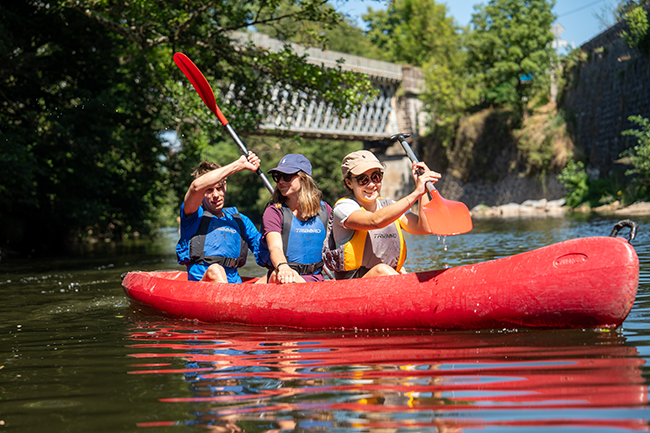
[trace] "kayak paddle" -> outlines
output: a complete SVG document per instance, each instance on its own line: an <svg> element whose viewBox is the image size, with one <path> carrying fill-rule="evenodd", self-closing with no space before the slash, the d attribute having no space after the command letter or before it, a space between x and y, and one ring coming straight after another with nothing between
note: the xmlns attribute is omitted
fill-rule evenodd
<svg viewBox="0 0 650 433"><path fill-rule="evenodd" d="M213 90L202 73L194 63L183 53L175 53L173 57L174 61L184 74L188 78L207 107L214 113L238 146L243 154L247 157L249 152L243 143L229 123L217 105ZM265 175L259 167L256 172L268 190L273 193L274 189Z"/></svg>
<svg viewBox="0 0 650 433"><path fill-rule="evenodd" d="M434 234L444 236L461 234L471 231L473 227L471 216L467 207L464 203L455 201L447 200L441 197L438 191L430 181L426 185L432 200L423 207L430 226ZM411 134L403 133L391 136L391 140L398 140L413 163L419 162L406 140Z"/></svg>

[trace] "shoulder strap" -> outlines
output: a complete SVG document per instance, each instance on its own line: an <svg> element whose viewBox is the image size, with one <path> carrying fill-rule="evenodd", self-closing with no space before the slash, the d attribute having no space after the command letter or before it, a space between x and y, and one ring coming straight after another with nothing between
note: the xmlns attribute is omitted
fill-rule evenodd
<svg viewBox="0 0 650 433"><path fill-rule="evenodd" d="M325 204L325 202L321 201L320 211L319 212L318 216L322 223L325 228L327 228L328 218L327 208Z"/></svg>
<svg viewBox="0 0 650 433"><path fill-rule="evenodd" d="M281 210L283 220L282 225L282 231L283 251L286 257L288 252L289 238L290 233L294 216L290 208L282 205ZM314 274L322 268L324 262L320 261L319 262L310 264L305 264L289 262L288 265L302 275ZM321 207L318 216L326 229L327 227L328 219L327 208L323 202L321 202Z"/></svg>
<svg viewBox="0 0 650 433"><path fill-rule="evenodd" d="M289 237L289 234L291 230L293 218L293 213L290 208L286 206L282 206L281 209L283 221L282 226L282 230L283 250L286 257L287 251ZM322 223L324 228L327 228L328 218L327 208L324 202L321 201L320 210L318 216Z"/></svg>
<svg viewBox="0 0 650 433"><path fill-rule="evenodd" d="M334 206L336 206L340 201L348 199L350 200L357 201L353 198L355 197L342 197L340 198L336 201Z"/></svg>
<svg viewBox="0 0 650 433"><path fill-rule="evenodd" d="M238 260L237 267L243 267L246 261L248 250L248 245L245 239L246 229L242 218L239 213L232 214L234 220L237 224L239 228L240 232L240 237L241 241L240 248L240 254Z"/></svg>
<svg viewBox="0 0 650 433"><path fill-rule="evenodd" d="M286 258L288 249L289 235L291 230L293 217L293 213L288 206L281 206L281 211L283 220L282 227L282 231L283 251Z"/></svg>
<svg viewBox="0 0 650 433"><path fill-rule="evenodd" d="M323 260L329 269L335 271L345 271L343 253L344 245L342 245L337 248L332 232L333 230L334 210L333 208L326 223L326 236L322 250L322 256ZM335 203L335 207L340 201L345 199L345 197L340 199Z"/></svg>
<svg viewBox="0 0 650 433"><path fill-rule="evenodd" d="M189 253L190 251L190 263L199 263L203 261L205 257L204 244L205 246L205 239L207 234L211 219L214 216L202 205L203 209L203 213L200 221L198 230L192 237L190 240Z"/></svg>
<svg viewBox="0 0 650 433"><path fill-rule="evenodd" d="M380 204L381 202L382 207L384 207L390 204L394 203L394 201L390 199L381 197L378 197L377 200Z"/></svg>

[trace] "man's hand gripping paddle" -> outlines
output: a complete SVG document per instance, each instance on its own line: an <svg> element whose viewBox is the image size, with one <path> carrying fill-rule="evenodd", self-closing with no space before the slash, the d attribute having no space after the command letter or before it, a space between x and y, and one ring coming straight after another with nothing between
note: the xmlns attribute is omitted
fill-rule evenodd
<svg viewBox="0 0 650 433"><path fill-rule="evenodd" d="M455 201L447 200L441 197L438 191L430 181L426 185L432 200L423 207L430 226L434 234L443 236L456 235L472 231L473 225L470 213L467 207L464 203ZM396 134L391 137L391 140L398 140L413 163L419 161L405 139L411 134Z"/></svg>
<svg viewBox="0 0 650 433"><path fill-rule="evenodd" d="M173 57L174 61L184 74L190 81L207 107L214 113L230 135L238 146L243 154L247 157L249 152L217 105L213 90L204 76L195 64L183 53L175 53ZM268 190L273 193L274 188L259 167L256 172Z"/></svg>

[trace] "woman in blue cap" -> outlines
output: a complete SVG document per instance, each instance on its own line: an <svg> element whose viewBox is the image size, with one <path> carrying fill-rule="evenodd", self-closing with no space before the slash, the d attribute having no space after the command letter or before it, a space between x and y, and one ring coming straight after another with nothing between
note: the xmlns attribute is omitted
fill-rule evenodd
<svg viewBox="0 0 650 433"><path fill-rule="evenodd" d="M325 237L327 220L332 208L322 200L322 193L312 178L312 166L307 158L299 154L288 154L281 159L278 166L268 171L276 183L272 198L263 214L262 221L262 237L267 244L270 252L271 268L267 276L269 283L289 283L323 281L322 268L322 248Z"/></svg>

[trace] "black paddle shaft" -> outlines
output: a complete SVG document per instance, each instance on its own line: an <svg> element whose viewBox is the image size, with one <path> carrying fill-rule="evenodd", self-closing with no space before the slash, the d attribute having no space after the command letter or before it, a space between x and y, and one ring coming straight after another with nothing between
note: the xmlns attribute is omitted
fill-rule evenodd
<svg viewBox="0 0 650 433"><path fill-rule="evenodd" d="M230 135L238 146L243 154L247 157L249 152L246 147L232 127L228 122L225 126L225 128ZM259 167L256 172L268 190L273 194L274 189L265 175Z"/></svg>
<svg viewBox="0 0 650 433"><path fill-rule="evenodd" d="M406 139L412 135L408 133L398 133L390 137L392 141L398 140L407 154L411 161L415 163L419 162L418 158L412 150ZM429 192L435 191L435 186L431 182L427 182L426 186ZM421 174L423 170L419 169L419 174Z"/></svg>

